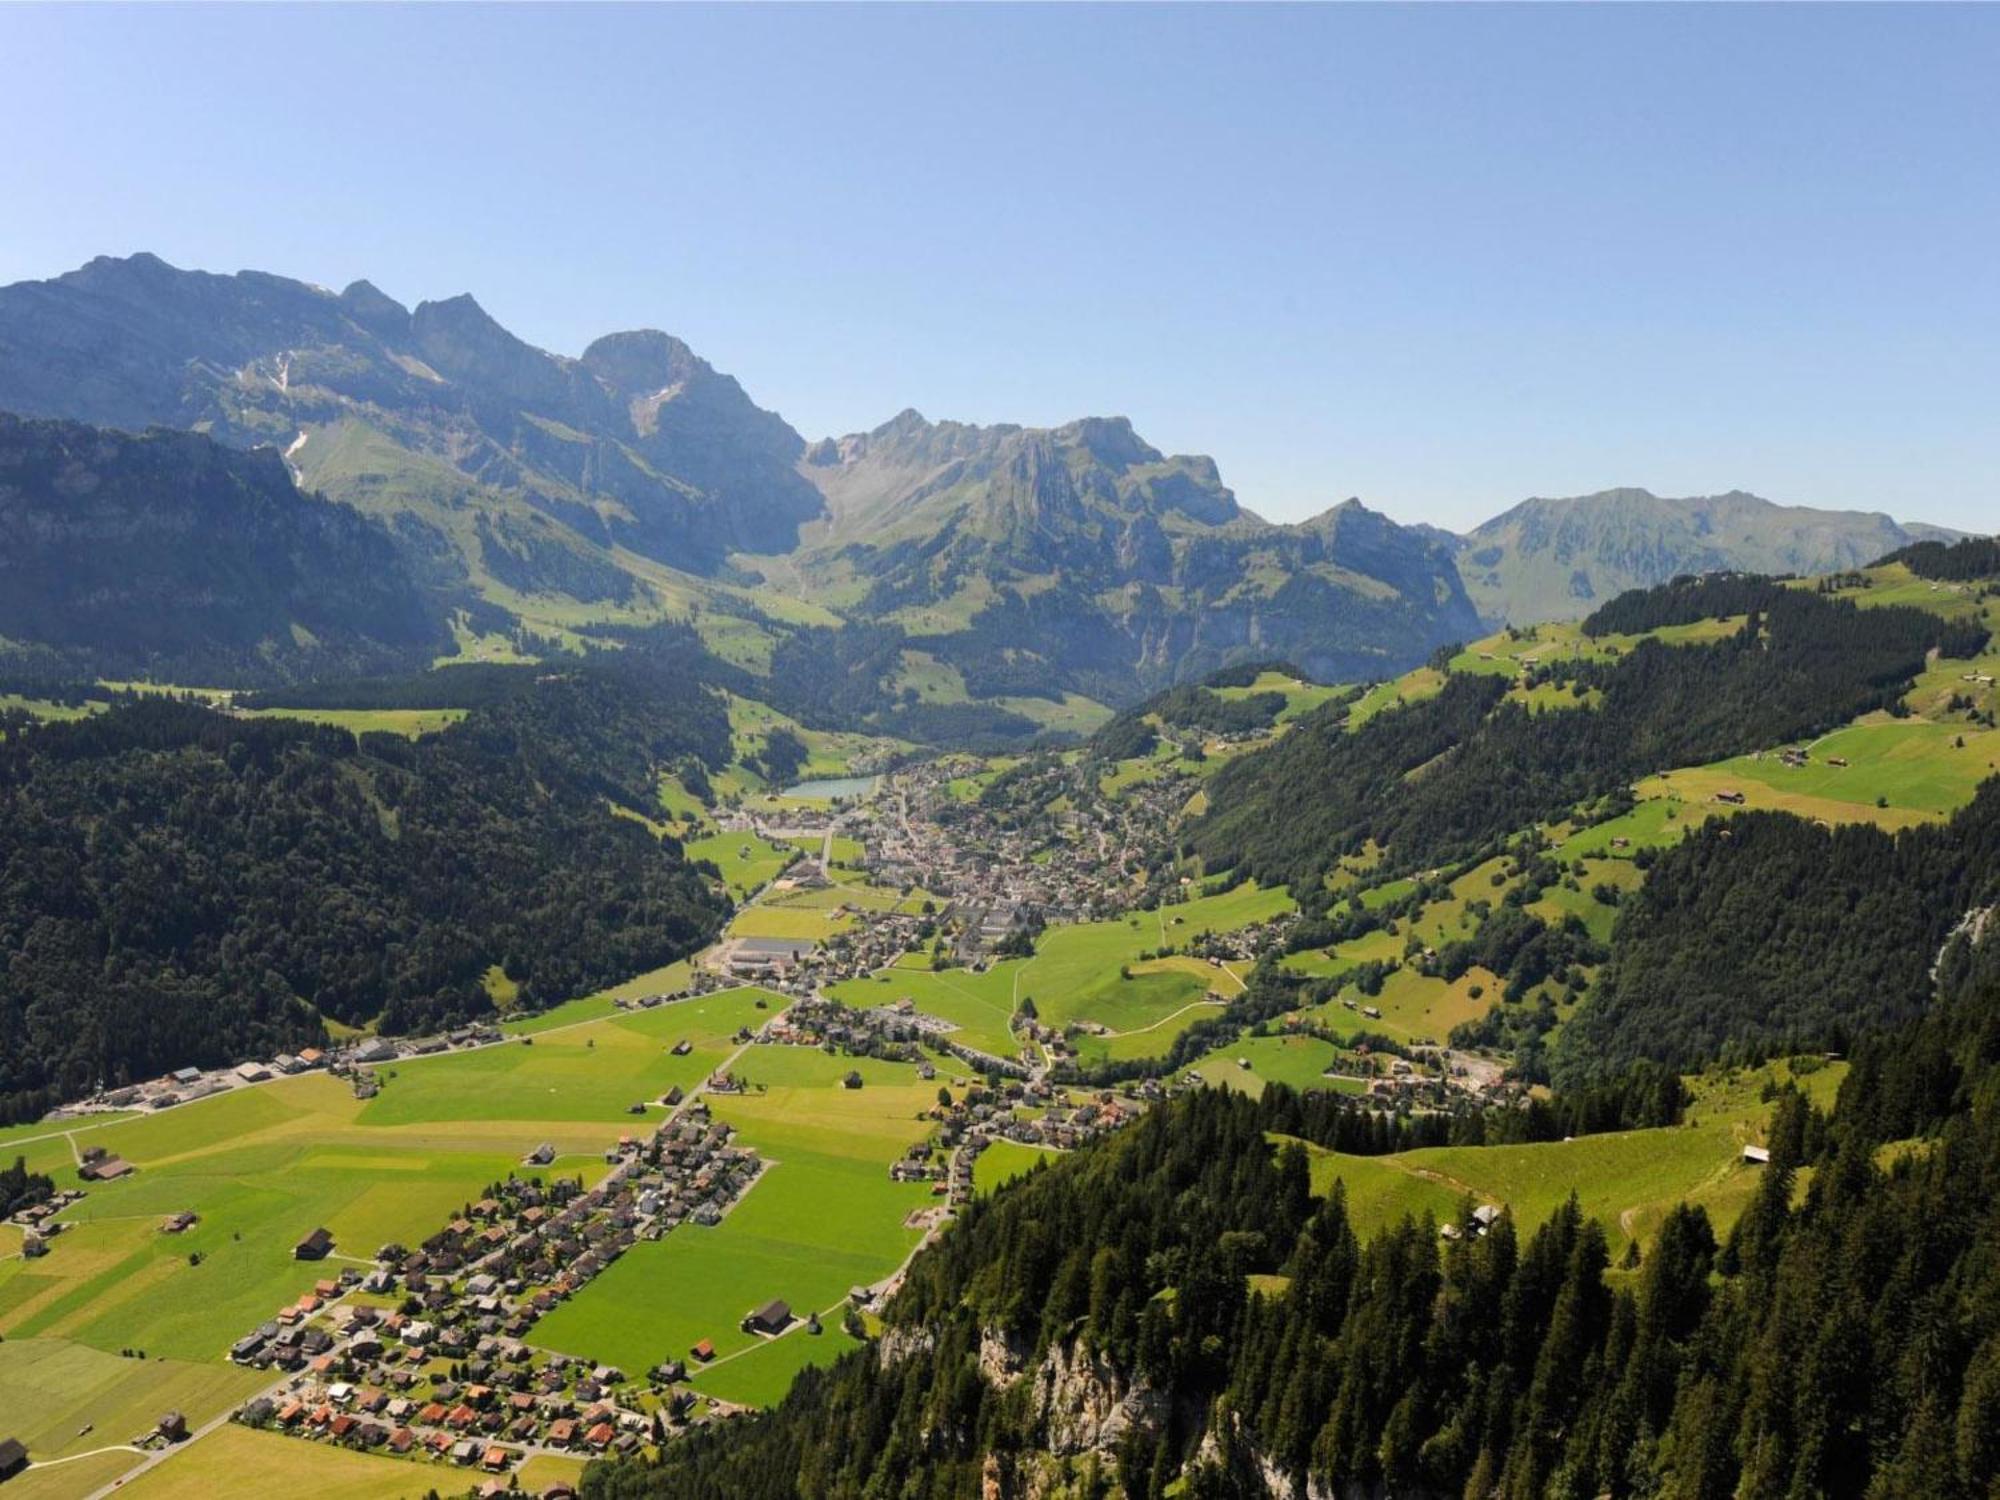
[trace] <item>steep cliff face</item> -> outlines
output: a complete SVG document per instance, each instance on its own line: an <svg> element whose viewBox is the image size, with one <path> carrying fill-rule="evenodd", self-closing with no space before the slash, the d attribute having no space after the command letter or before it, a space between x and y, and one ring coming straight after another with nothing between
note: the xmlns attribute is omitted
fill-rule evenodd
<svg viewBox="0 0 2000 1500"><path fill-rule="evenodd" d="M793 466L804 446L798 435L675 338L649 331L608 336L575 361L538 350L507 331L468 295L420 304L411 312L365 281L339 293L256 271L227 276L181 270L143 255L100 259L54 280L0 288L0 408L136 430L153 424L200 428L235 446L276 445L329 494L409 519L462 549L470 576L483 577L470 529L443 523L438 506L480 510L491 529L501 514L533 508L562 529L547 545L587 554L618 544L689 571L711 571L731 549L786 550L821 503ZM369 436L365 463L352 455L354 428Z"/></svg>
<svg viewBox="0 0 2000 1500"><path fill-rule="evenodd" d="M418 588L386 532L349 508L298 492L276 451L236 451L197 433L158 430L139 436L69 422L29 421L0 413L0 642L0 662L19 672L156 677L193 683L282 681L305 675L413 667L449 645L439 604Z"/></svg>
<svg viewBox="0 0 2000 1500"><path fill-rule="evenodd" d="M1123 418L1088 419L1052 429L934 423L908 411L876 430L814 445L800 467L826 498L829 522L809 534L799 570L823 586L859 595L858 612L904 624L933 652L971 669L1004 646L1037 662L1050 683L1121 702L1245 658L1283 656L1325 677L1372 677L1414 664L1438 643L1475 634L1479 620L1459 581L1448 544L1349 502L1297 526L1270 526L1243 509L1206 456L1167 456L1144 442Z"/></svg>

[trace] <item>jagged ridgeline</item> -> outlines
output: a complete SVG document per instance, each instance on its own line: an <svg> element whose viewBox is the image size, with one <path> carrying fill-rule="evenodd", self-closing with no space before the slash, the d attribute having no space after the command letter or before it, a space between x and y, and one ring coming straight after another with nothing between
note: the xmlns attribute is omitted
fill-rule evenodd
<svg viewBox="0 0 2000 1500"><path fill-rule="evenodd" d="M712 938L726 909L674 840L612 809L656 813L658 776L669 766L726 764L731 749L724 706L708 689L663 673L599 663L553 675L535 669L463 680L472 709L454 726L416 741L288 720L229 717L195 703L153 698L72 723L34 726L17 714L0 731L0 1121L33 1118L62 1099L180 1065L215 1066L324 1039L328 1022L410 1033L493 1013L497 990L524 1007L552 1003L672 961Z"/></svg>
<svg viewBox="0 0 2000 1500"><path fill-rule="evenodd" d="M1428 1215L1360 1242L1336 1186L1316 1194L1303 1149L1340 1119L1340 1108L1271 1088L1257 1103L1219 1090L1194 1093L978 1205L913 1267L878 1343L803 1377L774 1412L672 1444L657 1462L591 1470L585 1492L601 1499L762 1500L1025 1496L1352 1497L1707 1497L1813 1495L1891 1500L1976 1500L2000 1471L2000 1308L1991 1295L1990 1247L2000 1232L2000 942L1957 939L1942 957L1940 1003L1912 1028L1862 1044L1830 1114L1788 1086L1776 1096L1768 1163L1742 1218L1722 1237L1700 1207L1670 1210L1637 1265L1611 1266L1604 1231L1571 1203L1529 1234L1504 1215L1482 1236L1468 1209L1449 1238Z"/></svg>
<svg viewBox="0 0 2000 1500"><path fill-rule="evenodd" d="M1742 625L1712 643L1670 645L1648 638L1612 661L1575 660L1541 665L1537 677L1595 705L1587 711L1544 714L1508 697L1509 680L1491 673L1451 672L1434 696L1378 714L1351 730L1346 702L1330 702L1270 748L1222 768L1210 783L1209 812L1190 829L1191 844L1212 871L1229 869L1310 891L1339 859L1379 844L1391 869L1424 870L1490 851L1514 831L1585 808L1650 773L1724 758L1827 731L1866 712L1895 705L1934 649L1946 658L1975 655L1987 640L1987 629L1905 605L1867 608L1763 579L1723 575L1623 595L1584 621L1586 634L1618 634L1741 616Z"/></svg>

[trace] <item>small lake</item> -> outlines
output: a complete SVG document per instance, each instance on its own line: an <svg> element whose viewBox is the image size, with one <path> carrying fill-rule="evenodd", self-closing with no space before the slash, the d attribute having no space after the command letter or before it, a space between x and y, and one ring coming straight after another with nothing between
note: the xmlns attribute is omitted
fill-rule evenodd
<svg viewBox="0 0 2000 1500"><path fill-rule="evenodd" d="M835 778L804 781L784 789L779 795L783 797L814 800L855 799L865 797L873 791L878 779L874 776Z"/></svg>

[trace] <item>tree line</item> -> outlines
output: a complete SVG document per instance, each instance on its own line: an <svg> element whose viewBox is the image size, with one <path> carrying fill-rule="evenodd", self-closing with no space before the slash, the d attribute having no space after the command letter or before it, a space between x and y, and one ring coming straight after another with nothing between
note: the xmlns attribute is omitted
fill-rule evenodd
<svg viewBox="0 0 2000 1500"><path fill-rule="evenodd" d="M1591 695L1596 708L1537 712L1508 697L1508 679L1484 673L1453 673L1435 696L1378 714L1350 731L1344 703L1323 705L1269 748L1238 758L1211 778L1208 812L1189 829L1188 847L1212 871L1237 870L1268 884L1291 884L1305 901L1323 905L1322 878L1340 858L1379 844L1388 850L1383 872L1434 868L1495 851L1514 830L1591 807L1648 773L1725 758L1823 732L1874 708L1894 708L1932 649L1963 656L1984 648L1986 630L1907 606L1870 609L1757 580L1724 579L1670 585L1608 604L1587 625L1654 628L1739 602L1751 603L1744 624L1720 642L1670 646L1648 638L1614 661L1549 664L1539 669Z"/></svg>

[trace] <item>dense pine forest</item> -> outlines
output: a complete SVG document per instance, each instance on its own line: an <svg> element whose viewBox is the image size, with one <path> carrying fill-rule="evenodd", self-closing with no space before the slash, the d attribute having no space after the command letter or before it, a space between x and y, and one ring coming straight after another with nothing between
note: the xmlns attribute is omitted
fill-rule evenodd
<svg viewBox="0 0 2000 1500"><path fill-rule="evenodd" d="M326 1019L406 1032L491 1013L488 971L502 972L523 1005L540 1006L673 960L711 937L724 908L674 842L610 808L653 809L659 769L726 759L729 729L718 699L671 677L591 667L535 681L477 708L451 729L415 742L287 720L232 718L187 701L148 700L74 723L11 727L0 747L0 1120L30 1119L62 1098L184 1064L214 1065L323 1039Z"/></svg>
<svg viewBox="0 0 2000 1500"><path fill-rule="evenodd" d="M1662 1496L1685 1500L1819 1495L1890 1500L1975 1500L2000 1474L2000 1309L1991 1257L2000 1222L2000 943L1956 940L1940 965L1940 1003L1908 1030L1866 1038L1830 1114L1790 1090L1776 1098L1768 1166L1741 1222L1720 1237L1700 1207L1674 1210L1637 1264L1612 1267L1603 1230L1571 1205L1528 1235L1503 1216L1484 1236L1467 1214L1448 1239L1426 1218L1361 1243L1339 1190L1313 1195L1304 1145L1338 1116L1274 1088L1260 1101L1204 1090L976 1207L912 1271L879 1344L804 1377L775 1412L672 1445L659 1462L591 1469L585 1492L602 1500L984 1495L1279 1496Z"/></svg>
<svg viewBox="0 0 2000 1500"><path fill-rule="evenodd" d="M1555 1074L1565 1080L1613 1074L1639 1056L1688 1069L1718 1058L1750 1058L1803 1047L1843 1049L1860 1030L1908 1022L1928 1000L1931 965L1965 915L2000 900L2000 779L1991 779L1953 820L1890 834L1865 823L1830 828L1785 814L1755 813L1710 822L1661 856L1621 911L1608 966L1554 1052Z"/></svg>

